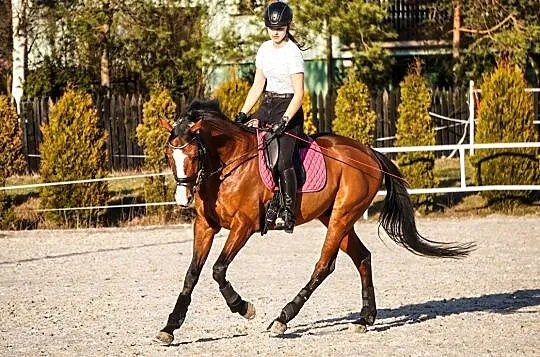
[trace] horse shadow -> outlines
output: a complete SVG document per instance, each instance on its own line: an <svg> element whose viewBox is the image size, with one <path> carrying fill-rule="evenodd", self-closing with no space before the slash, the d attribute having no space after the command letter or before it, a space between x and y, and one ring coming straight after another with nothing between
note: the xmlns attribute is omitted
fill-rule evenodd
<svg viewBox="0 0 540 357"><path fill-rule="evenodd" d="M183 345L186 345L196 343L213 342L223 340L228 340L234 338L244 337L249 335L246 333L238 333L240 334L235 334L227 336L219 337L215 337L201 338L191 341L181 341L172 343L166 347L179 347Z"/></svg>
<svg viewBox="0 0 540 357"><path fill-rule="evenodd" d="M503 314L526 313L538 313L540 310L528 311L517 311L526 307L540 307L540 289L528 289L526 290L519 290L509 293L502 293L490 294L477 297L468 297L427 301L422 303L405 305L397 308L386 308L378 309L376 324L368 329L375 331L383 331L408 324L419 323L436 318L471 312L485 312ZM290 338L299 337L304 333L315 334L329 327L338 327L338 330L343 330L360 319L360 313L356 312L343 317L320 320L313 323L298 325L290 329Z"/></svg>

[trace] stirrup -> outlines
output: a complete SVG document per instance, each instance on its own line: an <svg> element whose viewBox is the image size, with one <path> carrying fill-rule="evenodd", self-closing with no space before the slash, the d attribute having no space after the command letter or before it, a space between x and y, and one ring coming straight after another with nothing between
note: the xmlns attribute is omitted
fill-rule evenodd
<svg viewBox="0 0 540 357"><path fill-rule="evenodd" d="M264 219L262 223L261 231L261 235L267 234L268 230L276 226L276 220L279 216L280 206L280 201L281 199L279 194L275 194L269 202L265 206L265 215Z"/></svg>
<svg viewBox="0 0 540 357"><path fill-rule="evenodd" d="M295 225L295 217L291 214L287 212L285 212L284 217L284 231L287 233L293 233L293 232Z"/></svg>

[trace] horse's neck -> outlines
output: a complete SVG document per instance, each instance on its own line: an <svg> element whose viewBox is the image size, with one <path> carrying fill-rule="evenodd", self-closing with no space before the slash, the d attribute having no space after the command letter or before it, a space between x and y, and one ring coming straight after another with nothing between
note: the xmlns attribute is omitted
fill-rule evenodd
<svg viewBox="0 0 540 357"><path fill-rule="evenodd" d="M222 163L227 163L235 159L252 151L256 153L256 143L254 135L244 131L233 124L224 120L218 119L209 119L206 128L206 132L208 136L208 141L207 145L209 148L213 148L214 153Z"/></svg>

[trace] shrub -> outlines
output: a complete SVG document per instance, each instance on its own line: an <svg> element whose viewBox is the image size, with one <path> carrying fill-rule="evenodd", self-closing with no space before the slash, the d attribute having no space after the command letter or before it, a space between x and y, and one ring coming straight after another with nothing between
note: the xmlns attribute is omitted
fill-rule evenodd
<svg viewBox="0 0 540 357"><path fill-rule="evenodd" d="M349 137L367 145L371 145L374 139L375 126L376 122L376 115L370 108L370 94L367 86L358 79L355 71L351 70L342 86L338 89L335 107L335 118L332 124L333 131L338 134Z"/></svg>
<svg viewBox="0 0 540 357"><path fill-rule="evenodd" d="M231 78L217 87L214 93L214 97L219 101L221 110L231 119L239 112L243 105L251 86L246 80L239 79L236 74L236 70L233 66L231 70ZM255 105L251 112L255 111L258 105Z"/></svg>
<svg viewBox="0 0 540 357"><path fill-rule="evenodd" d="M304 91L302 110L303 108L304 116L304 133L308 135L311 135L316 133L317 132L317 128L315 125L313 118L312 105L310 96L307 90Z"/></svg>
<svg viewBox="0 0 540 357"><path fill-rule="evenodd" d="M98 116L90 95L69 88L55 105L51 108L48 125L42 126L43 142L40 148L41 155L40 170L41 177L45 182L68 181L74 180L103 178L106 174L107 156L106 143L107 135L100 125ZM48 209L81 207L105 205L109 197L108 186L104 181L87 183L45 187L40 193L41 207ZM69 227L90 226L101 222L106 210L101 209L53 212L47 212L45 216L47 220L51 220Z"/></svg>
<svg viewBox="0 0 540 357"><path fill-rule="evenodd" d="M18 121L18 117L15 109L10 103L8 97L1 95L0 98L0 151L3 155L0 155L0 182L2 186L5 184L4 180L15 174L22 173L26 166L23 151L22 131L19 126Z"/></svg>
<svg viewBox="0 0 540 357"><path fill-rule="evenodd" d="M22 173L25 168L25 161L23 153L22 134L18 124L18 117L15 108L11 105L8 97L1 95L0 100L0 187L5 186L7 178L15 174ZM11 215L10 210L10 204L8 201L8 196L4 190L0 190L0 227L4 227Z"/></svg>
<svg viewBox="0 0 540 357"><path fill-rule="evenodd" d="M475 142L480 143L515 142L532 142L540 140L534 126L533 100L531 94L525 92L526 84L523 73L518 67L503 61L494 72L484 76L481 88L483 97L478 109L478 122L475 135ZM538 149L530 148L521 149L479 149L471 159L475 172L476 183L480 185L515 185L538 184L540 180L540 158ZM513 201L530 201L532 197L532 191L492 191L481 193L487 199L489 204L498 202L504 205L509 204Z"/></svg>
<svg viewBox="0 0 540 357"><path fill-rule="evenodd" d="M160 173L166 165L164 154L164 148L168 137L168 133L160 127L160 117L171 122L174 121L176 106L171 98L168 90L157 82L154 87L150 98L148 102L144 103L143 110L143 118L142 123L137 126L136 131L137 139L139 144L142 148L145 156L144 169L152 173ZM174 193L168 186L166 182L166 177L161 175L145 178L144 191L145 201L149 203L154 202L167 202L173 200ZM169 217L169 210L165 207L147 208L147 212L162 215L165 220Z"/></svg>
<svg viewBox="0 0 540 357"><path fill-rule="evenodd" d="M435 131L428 111L431 104L431 92L426 81L421 75L421 62L416 62L411 67L408 74L400 84L401 90L401 101L398 107L398 120L396 126L396 146L413 146L434 145L436 141ZM429 188L436 187L438 183L433 173L435 157L433 152L408 152L397 155L397 162L404 176L412 188ZM431 210L434 206L434 195L412 195L412 202L422 210Z"/></svg>

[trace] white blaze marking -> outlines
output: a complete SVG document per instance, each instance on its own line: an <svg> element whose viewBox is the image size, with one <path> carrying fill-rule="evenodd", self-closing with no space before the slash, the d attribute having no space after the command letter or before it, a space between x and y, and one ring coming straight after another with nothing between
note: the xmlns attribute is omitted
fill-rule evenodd
<svg viewBox="0 0 540 357"><path fill-rule="evenodd" d="M172 155L174 160L176 171L176 176L178 179L187 178L184 170L184 161L187 155L185 155L181 149L174 149ZM187 186L181 186L177 185L175 194L175 198L176 202L180 205L187 205L188 201L187 194Z"/></svg>

